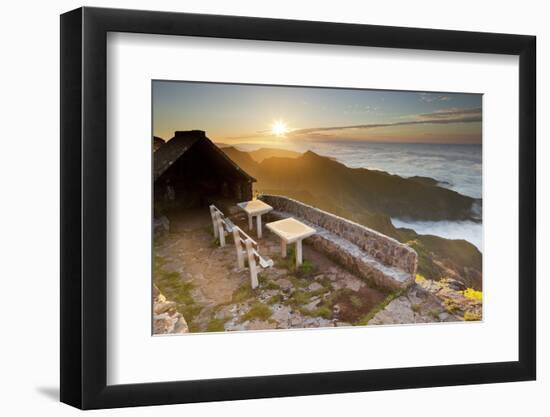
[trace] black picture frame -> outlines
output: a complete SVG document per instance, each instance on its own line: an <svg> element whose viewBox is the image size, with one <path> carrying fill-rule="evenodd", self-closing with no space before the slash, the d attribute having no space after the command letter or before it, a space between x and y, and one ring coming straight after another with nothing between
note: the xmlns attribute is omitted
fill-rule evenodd
<svg viewBox="0 0 550 417"><path fill-rule="evenodd" d="M61 350L61 401L82 409L105 408L321 394L532 380L536 378L536 83L536 38L532 36L273 19L96 8L84 7L61 15ZM106 382L107 368L107 172L106 49L108 32L120 32L328 44L517 55L519 60L519 361L490 363L247 377L108 386Z"/></svg>

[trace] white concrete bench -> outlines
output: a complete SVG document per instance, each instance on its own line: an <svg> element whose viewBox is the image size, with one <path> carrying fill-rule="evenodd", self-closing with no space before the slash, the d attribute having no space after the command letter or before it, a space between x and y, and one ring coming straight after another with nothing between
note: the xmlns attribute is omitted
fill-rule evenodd
<svg viewBox="0 0 550 417"><path fill-rule="evenodd" d="M231 233L236 248L238 268L243 269L245 266L245 255L248 262L252 288L258 288L258 267L263 268L269 268L273 266L273 260L261 256L258 249L258 244L239 227L237 226L216 207L211 204L210 209L213 224L214 236L218 238L220 243L220 247L225 247L225 236Z"/></svg>
<svg viewBox="0 0 550 417"><path fill-rule="evenodd" d="M250 274L252 288L254 289L258 287L258 267L263 268L271 268L274 264L273 260L261 256L258 250L258 244L253 240L236 225L233 229L233 237L237 253L238 264L239 268L244 268L244 257L247 257Z"/></svg>
<svg viewBox="0 0 550 417"><path fill-rule="evenodd" d="M224 247L226 242L225 241L226 236L233 233L233 229L235 226L232 221L223 214L223 212L213 205L209 206L212 220L214 237L219 239L220 247Z"/></svg>

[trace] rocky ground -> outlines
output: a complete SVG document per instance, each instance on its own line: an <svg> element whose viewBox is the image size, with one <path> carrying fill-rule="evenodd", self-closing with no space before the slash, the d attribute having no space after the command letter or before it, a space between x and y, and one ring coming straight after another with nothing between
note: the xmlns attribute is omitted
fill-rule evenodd
<svg viewBox="0 0 550 417"><path fill-rule="evenodd" d="M390 302L375 315L368 323L369 325L384 324L420 323L462 321L467 320L474 321L482 319L482 308L481 293L467 289L458 281L450 279L443 279L439 281L428 280L417 274L416 282L413 286Z"/></svg>
<svg viewBox="0 0 550 417"><path fill-rule="evenodd" d="M287 258L281 258L279 239L267 231L260 241L260 254L275 260L274 267L261 270L258 289L252 290L248 270L238 270L234 245L229 237L225 247L221 249L213 237L208 213L197 212L180 219L171 218L169 234L155 240L154 284L160 289L160 301L154 302L154 334L171 333L182 328L178 314L183 317L190 332L277 329L382 324L416 323L476 320L481 319L481 302L479 294L463 288L459 282L452 280L431 281L418 277L415 286L402 293L391 293L370 287L363 281L309 246L304 244L304 263L301 268L295 268L291 246ZM244 218L235 218L236 222L246 231Z"/></svg>
<svg viewBox="0 0 550 417"><path fill-rule="evenodd" d="M156 285L153 285L153 330L154 334L172 334L185 333L190 332L186 321L182 314L178 312L176 303L172 301L168 301L164 295L160 291Z"/></svg>

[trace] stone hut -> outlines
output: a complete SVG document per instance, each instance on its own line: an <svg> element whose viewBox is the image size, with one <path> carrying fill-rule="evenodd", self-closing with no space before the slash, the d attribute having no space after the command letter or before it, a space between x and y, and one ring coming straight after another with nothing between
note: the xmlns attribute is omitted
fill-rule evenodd
<svg viewBox="0 0 550 417"><path fill-rule="evenodd" d="M154 163L153 172L155 209L166 204L179 209L206 207L213 203L223 206L252 199L252 185L256 180L247 173L230 159L206 136L204 131L196 130L189 131L176 131L174 136L154 152Z"/></svg>

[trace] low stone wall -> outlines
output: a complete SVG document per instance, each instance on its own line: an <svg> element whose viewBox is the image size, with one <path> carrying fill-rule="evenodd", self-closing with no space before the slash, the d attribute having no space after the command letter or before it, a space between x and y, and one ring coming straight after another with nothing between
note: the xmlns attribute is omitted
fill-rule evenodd
<svg viewBox="0 0 550 417"><path fill-rule="evenodd" d="M338 260L378 285L390 288L403 288L414 282L417 265L417 254L413 249L387 236L361 225L316 208L286 197L270 195L262 195L258 197L271 206L278 212L287 213L324 229L337 238L324 239L322 234L318 235L319 239L314 239L313 245L321 249L326 249L334 254ZM382 265L373 266L374 262L363 255L367 255ZM358 248L364 253L356 253Z"/></svg>

